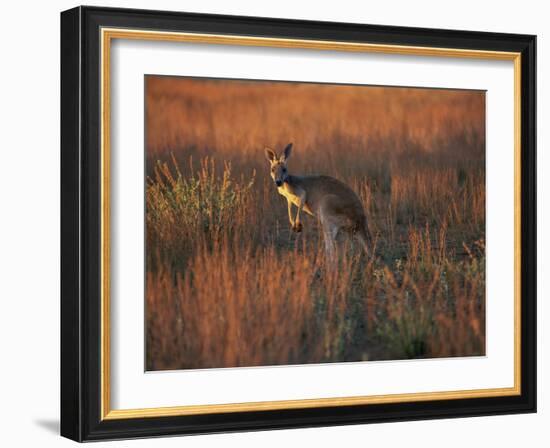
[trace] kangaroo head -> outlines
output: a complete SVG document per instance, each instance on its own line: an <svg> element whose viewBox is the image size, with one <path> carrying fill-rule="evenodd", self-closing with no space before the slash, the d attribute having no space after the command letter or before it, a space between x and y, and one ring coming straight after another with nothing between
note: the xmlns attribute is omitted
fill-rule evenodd
<svg viewBox="0 0 550 448"><path fill-rule="evenodd" d="M289 143L285 148L281 156L277 156L277 155L273 150L269 148L265 148L266 156L270 164L270 174L277 187L281 187L288 177L287 161L290 156L293 144Z"/></svg>

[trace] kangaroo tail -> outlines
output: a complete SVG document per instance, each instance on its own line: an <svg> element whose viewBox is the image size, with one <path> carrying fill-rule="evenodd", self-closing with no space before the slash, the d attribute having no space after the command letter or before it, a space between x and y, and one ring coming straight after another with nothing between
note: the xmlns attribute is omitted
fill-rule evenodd
<svg viewBox="0 0 550 448"><path fill-rule="evenodd" d="M363 217L360 222L357 223L356 230L356 236L362 245L366 254L368 254L370 249L373 245L373 240L368 224L367 218Z"/></svg>
<svg viewBox="0 0 550 448"><path fill-rule="evenodd" d="M365 216L362 228L362 232L365 239L369 246L373 244L373 240L371 232L369 227L367 218Z"/></svg>

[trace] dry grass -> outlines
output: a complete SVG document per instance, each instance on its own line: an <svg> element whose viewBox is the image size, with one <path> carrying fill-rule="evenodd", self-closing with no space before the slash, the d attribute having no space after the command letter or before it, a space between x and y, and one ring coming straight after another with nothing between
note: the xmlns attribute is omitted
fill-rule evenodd
<svg viewBox="0 0 550 448"><path fill-rule="evenodd" d="M147 273L146 282L147 368L152 370L477 355L485 353L485 187L484 94L476 92L259 82L215 81L158 77L146 78L147 211L146 216ZM325 270L321 238L315 220L306 218L302 235L290 232L284 199L277 194L268 173L263 146L280 148L291 140L296 146L289 164L292 173L326 173L347 182L361 197L376 239L376 250L368 257L343 241L340 270L333 272Z"/></svg>

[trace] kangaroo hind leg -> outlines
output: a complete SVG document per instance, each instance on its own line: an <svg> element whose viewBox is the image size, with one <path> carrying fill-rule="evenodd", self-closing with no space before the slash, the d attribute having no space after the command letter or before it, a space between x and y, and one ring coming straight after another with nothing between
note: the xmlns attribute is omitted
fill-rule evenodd
<svg viewBox="0 0 550 448"><path fill-rule="evenodd" d="M327 262L329 266L334 267L336 266L338 257L337 254L337 246L336 241L342 226L341 220L335 212L335 208L333 205L334 198L331 196L327 196L320 205L319 212L319 216L323 232L323 236L325 247Z"/></svg>

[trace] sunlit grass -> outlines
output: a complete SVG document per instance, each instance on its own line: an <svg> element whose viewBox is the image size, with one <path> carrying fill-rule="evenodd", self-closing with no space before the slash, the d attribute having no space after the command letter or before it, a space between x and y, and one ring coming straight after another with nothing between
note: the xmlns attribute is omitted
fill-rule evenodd
<svg viewBox="0 0 550 448"><path fill-rule="evenodd" d="M146 200L147 270L146 287L147 369L167 369L290 364L426 357L484 355L485 351L485 189L484 94L474 92L269 83L219 82L147 77L147 183ZM339 271L326 270L322 240L315 219L305 217L303 234L291 233L284 199L278 195L269 176L263 152L264 145L279 147L293 140L296 149L289 163L291 172L327 173L344 181L356 191L363 202L377 246L369 256L342 240Z"/></svg>

